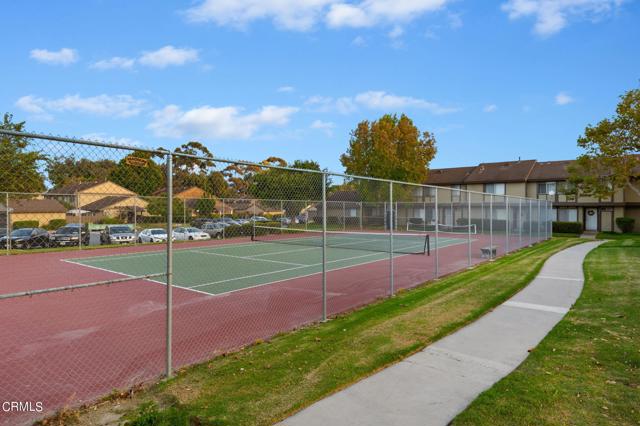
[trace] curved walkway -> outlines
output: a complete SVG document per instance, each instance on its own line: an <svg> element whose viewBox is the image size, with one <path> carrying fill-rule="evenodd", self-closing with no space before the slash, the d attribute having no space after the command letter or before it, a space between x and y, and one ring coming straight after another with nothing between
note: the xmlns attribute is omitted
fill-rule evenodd
<svg viewBox="0 0 640 426"><path fill-rule="evenodd" d="M582 264L586 254L603 242L589 242L566 249L549 258L538 275L526 288L482 318L394 365L314 404L281 423L288 426L357 426L388 425L407 426L446 425L482 392L515 369L528 356L528 350L536 346L569 310L581 293L583 282Z"/></svg>

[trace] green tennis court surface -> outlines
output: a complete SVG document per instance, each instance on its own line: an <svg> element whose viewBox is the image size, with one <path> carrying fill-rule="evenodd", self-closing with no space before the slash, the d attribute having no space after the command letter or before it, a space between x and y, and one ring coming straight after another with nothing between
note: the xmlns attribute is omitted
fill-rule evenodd
<svg viewBox="0 0 640 426"><path fill-rule="evenodd" d="M219 244L174 250L174 285L210 294L219 294L320 273L322 269L322 250L316 237L298 238L293 241L261 241L233 244ZM331 243L327 250L327 267L329 271L357 266L388 259L390 255L389 251L382 251L380 241L355 234L332 238ZM70 259L65 261L89 267L130 276L139 276L164 272L166 263L166 252L158 251ZM421 256L425 263L434 261L425 254L406 254L414 251L418 252L424 248L424 238L405 239L399 236L394 239L394 250L403 253L394 253L394 257L405 256ZM467 238L438 238L438 248L467 243Z"/></svg>

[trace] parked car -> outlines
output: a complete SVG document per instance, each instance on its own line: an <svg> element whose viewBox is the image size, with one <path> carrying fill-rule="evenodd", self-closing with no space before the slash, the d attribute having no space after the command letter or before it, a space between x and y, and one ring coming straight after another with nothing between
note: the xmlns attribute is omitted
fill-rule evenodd
<svg viewBox="0 0 640 426"><path fill-rule="evenodd" d="M143 243L166 242L167 240L167 233L166 229L158 228L150 228L142 231L138 234L138 242ZM175 236L173 239L175 240Z"/></svg>
<svg viewBox="0 0 640 426"><path fill-rule="evenodd" d="M88 245L90 240L90 235L88 229L83 226L75 224L70 224L56 230L50 237L50 242L52 246L78 246L81 240L83 245Z"/></svg>
<svg viewBox="0 0 640 426"><path fill-rule="evenodd" d="M212 238L219 239L223 238L225 225L220 222L216 222L212 223L207 223L202 226L201 230L207 233Z"/></svg>
<svg viewBox="0 0 640 426"><path fill-rule="evenodd" d="M101 244L122 244L133 243L136 238L136 234L129 226L125 225L107 225L100 235L100 240Z"/></svg>
<svg viewBox="0 0 640 426"><path fill-rule="evenodd" d="M0 248L6 248L8 244L13 248L22 249L29 249L35 247L41 247L45 248L50 246L50 237L47 231L41 228L23 228L12 231L9 236L0 237Z"/></svg>
<svg viewBox="0 0 640 426"><path fill-rule="evenodd" d="M211 238L209 234L201 230L194 227L178 227L173 230L173 233L175 240L207 240Z"/></svg>
<svg viewBox="0 0 640 426"><path fill-rule="evenodd" d="M276 220L276 221L281 223L284 226L290 225L292 222L292 220L290 218L286 217L281 217L277 219Z"/></svg>
<svg viewBox="0 0 640 426"><path fill-rule="evenodd" d="M308 215L304 214L300 214L295 217L295 223L302 224L308 223Z"/></svg>
<svg viewBox="0 0 640 426"><path fill-rule="evenodd" d="M193 220L192 219L191 226L196 228L200 228L206 223L210 223L215 222L220 220L221 219L207 218L197 218Z"/></svg>
<svg viewBox="0 0 640 426"><path fill-rule="evenodd" d="M267 222L269 221L266 217L260 216L252 216L249 220L252 222Z"/></svg>
<svg viewBox="0 0 640 426"><path fill-rule="evenodd" d="M250 223L250 220L245 218L236 218L238 219L234 219L241 225L244 225Z"/></svg>
<svg viewBox="0 0 640 426"><path fill-rule="evenodd" d="M228 217L224 217L220 220L223 222L229 225L240 225L242 224L235 219Z"/></svg>

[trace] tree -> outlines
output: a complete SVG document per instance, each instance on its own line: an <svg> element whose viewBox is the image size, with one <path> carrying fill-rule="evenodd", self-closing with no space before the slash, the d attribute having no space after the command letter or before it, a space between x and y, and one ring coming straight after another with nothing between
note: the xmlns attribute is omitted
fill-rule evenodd
<svg viewBox="0 0 640 426"><path fill-rule="evenodd" d="M578 146L586 150L569 168L569 182L574 186L575 190L583 194L601 198L611 197L616 191L628 185L640 195L640 191L633 184L633 180L640 174L637 169L640 164L638 156L640 152L640 89L633 89L621 96L614 116L601 121L595 126L587 126L584 133L578 140Z"/></svg>
<svg viewBox="0 0 640 426"><path fill-rule="evenodd" d="M155 163L150 153L139 151L135 151L122 159L109 175L109 180L126 188L140 195L150 195L159 189L163 188L165 183L165 174L161 167Z"/></svg>
<svg viewBox="0 0 640 426"><path fill-rule="evenodd" d="M40 171L39 166L42 161L46 160L46 156L36 150L30 148L30 141L26 138L19 136L0 135L0 191L7 192L32 193L43 192L45 188L44 178ZM0 125L0 129L22 132L25 128L25 122L14 123L12 115L6 112Z"/></svg>
<svg viewBox="0 0 640 426"><path fill-rule="evenodd" d="M208 186L208 170L216 166L212 159L212 154L206 146L196 141L191 141L182 145L173 151L177 154L185 154L189 156L179 155L174 156L174 186L181 189L196 186L210 193Z"/></svg>
<svg viewBox="0 0 640 426"><path fill-rule="evenodd" d="M351 137L348 151L341 156L341 162L348 174L376 177L416 183L424 183L428 173L428 165L435 155L436 151L436 142L434 136L428 132L421 132L406 115L402 114L399 118L395 115L386 114L377 121L370 122L366 120L359 123L355 130L351 132Z"/></svg>
<svg viewBox="0 0 640 426"><path fill-rule="evenodd" d="M57 156L48 159L46 168L48 179L54 187L60 187L65 185L86 182L101 182L107 180L109 176L118 165L112 160L100 160L94 161L84 158L77 159L73 156L69 157Z"/></svg>

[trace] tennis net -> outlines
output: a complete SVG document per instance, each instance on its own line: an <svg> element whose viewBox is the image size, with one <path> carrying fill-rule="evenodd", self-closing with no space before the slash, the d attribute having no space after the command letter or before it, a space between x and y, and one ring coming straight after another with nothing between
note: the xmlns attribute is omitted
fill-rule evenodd
<svg viewBox="0 0 640 426"><path fill-rule="evenodd" d="M391 250L390 234L379 232L358 232L326 231L326 247L390 253ZM260 226L254 226L252 241L302 245L307 246L323 247L323 231L276 227ZM430 254L430 246L429 235L422 233L393 233L393 252L400 254Z"/></svg>
<svg viewBox="0 0 640 426"><path fill-rule="evenodd" d="M476 234L476 224L463 225L437 224L437 229L439 233L462 234ZM407 222L407 231L409 232L432 233L436 231L436 224L417 223Z"/></svg>

